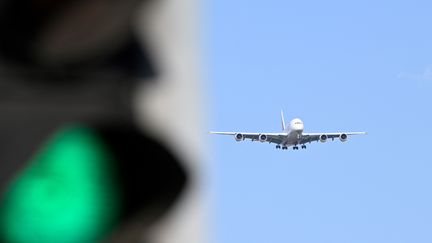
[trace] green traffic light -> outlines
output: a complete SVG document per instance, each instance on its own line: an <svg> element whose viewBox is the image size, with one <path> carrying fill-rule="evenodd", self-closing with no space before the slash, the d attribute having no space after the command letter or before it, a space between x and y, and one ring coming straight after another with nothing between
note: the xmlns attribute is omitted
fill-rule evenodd
<svg viewBox="0 0 432 243"><path fill-rule="evenodd" d="M91 128L79 125L65 127L54 134L54 135L10 184L0 200L0 242L11 243L83 243L100 241L102 236L110 230L119 213L119 195L112 166L113 158L109 150L104 146L103 142Z"/></svg>

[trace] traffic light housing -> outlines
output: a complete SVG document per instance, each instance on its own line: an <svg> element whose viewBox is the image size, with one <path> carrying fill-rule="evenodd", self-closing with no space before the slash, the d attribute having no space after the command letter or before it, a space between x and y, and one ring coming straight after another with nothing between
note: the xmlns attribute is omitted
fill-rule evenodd
<svg viewBox="0 0 432 243"><path fill-rule="evenodd" d="M165 213L185 187L187 176L177 157L163 145L149 136L136 124L131 106L131 93L138 77L143 79L155 76L158 72L145 48L136 41L128 23L137 1L126 1L122 2L106 0L76 1L3 1L0 5L0 111L0 188L0 242L96 242L110 239L110 235L127 225L137 217L144 217L147 225ZM87 25L104 27L87 21L76 24L68 25L72 20L81 19L87 20L109 15L114 8L118 11L120 16L110 33L102 31L94 38L86 39L79 30ZM98 11L94 6L108 12L89 19L87 15ZM63 24L75 27L68 30L50 27ZM54 43L56 48L44 48Z"/></svg>

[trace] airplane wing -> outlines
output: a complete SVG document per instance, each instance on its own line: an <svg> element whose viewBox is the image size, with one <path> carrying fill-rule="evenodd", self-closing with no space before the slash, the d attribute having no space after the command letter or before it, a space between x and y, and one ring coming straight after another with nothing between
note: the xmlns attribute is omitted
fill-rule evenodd
<svg viewBox="0 0 432 243"><path fill-rule="evenodd" d="M268 142L270 143L281 144L286 134L282 133L257 133L237 132L208 132L211 134L225 135L229 135L234 136L235 141L242 141L246 139L250 139L253 141Z"/></svg>
<svg viewBox="0 0 432 243"><path fill-rule="evenodd" d="M306 143L308 143L314 141L319 141L321 137L322 138L329 139L335 140L333 139L338 138L344 141L349 137L347 136L356 135L363 135L367 133L365 132L337 132L333 133L302 133L301 144Z"/></svg>

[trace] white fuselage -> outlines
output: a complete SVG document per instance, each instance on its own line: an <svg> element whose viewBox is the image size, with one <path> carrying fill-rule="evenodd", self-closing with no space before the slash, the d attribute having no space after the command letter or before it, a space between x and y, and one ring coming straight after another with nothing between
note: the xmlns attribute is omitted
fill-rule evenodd
<svg viewBox="0 0 432 243"><path fill-rule="evenodd" d="M289 124L286 128L284 132L287 134L285 141L284 140L283 145L287 146L292 145L297 145L302 133L304 129L304 125L301 119L295 118L289 122Z"/></svg>

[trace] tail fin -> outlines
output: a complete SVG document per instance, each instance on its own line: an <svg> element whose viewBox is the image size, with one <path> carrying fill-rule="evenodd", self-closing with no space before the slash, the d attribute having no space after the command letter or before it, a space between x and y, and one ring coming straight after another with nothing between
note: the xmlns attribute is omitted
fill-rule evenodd
<svg viewBox="0 0 432 243"><path fill-rule="evenodd" d="M281 117L282 131L285 131L286 128L285 123L284 117L283 110L281 110Z"/></svg>

